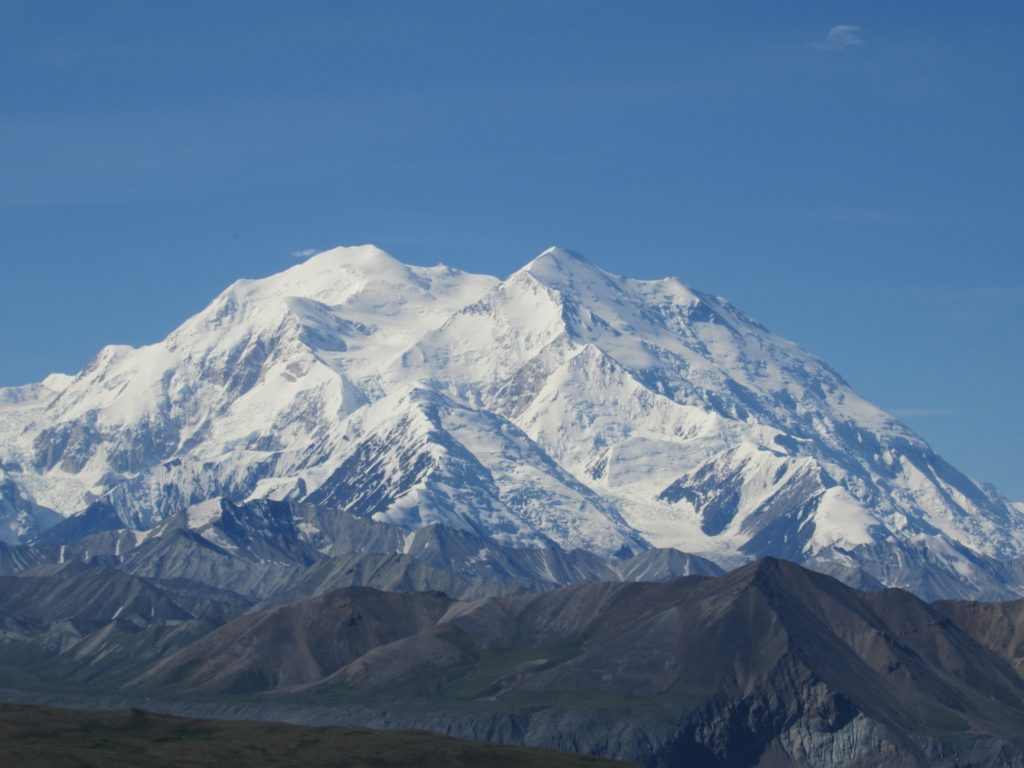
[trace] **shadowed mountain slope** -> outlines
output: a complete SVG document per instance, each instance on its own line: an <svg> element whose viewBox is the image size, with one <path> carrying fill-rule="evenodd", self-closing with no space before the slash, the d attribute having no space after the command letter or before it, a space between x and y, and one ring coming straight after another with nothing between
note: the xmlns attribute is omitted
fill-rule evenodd
<svg viewBox="0 0 1024 768"><path fill-rule="evenodd" d="M186 581L145 579L101 566L73 562L61 565L36 567L30 574L0 577L0 678L28 687L49 686L55 682L96 685L102 688L120 684L163 657L199 639L218 626L251 608L251 602L236 594Z"/></svg>
<svg viewBox="0 0 1024 768"><path fill-rule="evenodd" d="M345 586L369 586L388 591L439 590L461 599L549 590L568 583L607 580L665 581L686 574L717 575L723 571L710 560L672 550L650 549L628 560L608 559L580 549L508 547L472 532L432 523L415 531L311 504L265 500L237 503L215 498L175 514L145 534L125 528L111 528L99 504L49 530L45 541L14 547L0 546L0 572L21 573L46 563L95 562L151 579L185 579L215 589L227 589L256 601L291 602Z"/></svg>
<svg viewBox="0 0 1024 768"><path fill-rule="evenodd" d="M1009 660L1019 673L1024 671L1024 600L1002 603L991 603L952 601L945 601L934 604L936 608L951 619L979 642Z"/></svg>
<svg viewBox="0 0 1024 768"><path fill-rule="evenodd" d="M1009 756L1024 750L1024 683L1004 656L975 639L943 610L896 589L866 594L785 561L767 559L717 578L689 577L666 583L590 583L534 595L460 602L432 593L387 594L367 589L345 589L305 602L244 615L164 660L135 680L132 688L190 694L275 693L279 700L318 705L351 702L387 707L393 722L480 738L557 747L638 760L653 765L854 765L898 754L902 765L958 765L956 755L971 751L982 765L1012 765Z"/></svg>

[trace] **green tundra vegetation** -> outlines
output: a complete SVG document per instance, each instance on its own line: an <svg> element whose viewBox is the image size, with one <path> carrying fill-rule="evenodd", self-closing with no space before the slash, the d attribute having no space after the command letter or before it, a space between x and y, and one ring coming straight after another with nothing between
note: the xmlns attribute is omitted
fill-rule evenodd
<svg viewBox="0 0 1024 768"><path fill-rule="evenodd" d="M370 730L365 728L313 727L240 721L190 719L154 714L139 710L85 711L0 704L0 749L5 765L32 768L225 768L240 766L323 768L456 768L460 767L523 768L538 766L557 768L621 768L628 764L539 749L493 745L456 739L423 732Z"/></svg>

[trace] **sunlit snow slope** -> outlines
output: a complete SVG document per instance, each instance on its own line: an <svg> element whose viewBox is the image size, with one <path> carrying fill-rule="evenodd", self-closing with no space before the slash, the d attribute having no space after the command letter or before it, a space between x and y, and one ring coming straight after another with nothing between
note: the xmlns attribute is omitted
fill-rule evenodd
<svg viewBox="0 0 1024 768"><path fill-rule="evenodd" d="M730 564L766 553L797 560L863 585L902 585L929 595L995 596L1021 591L1018 559L1024 550L1024 511L949 466L909 429L860 397L827 365L749 319L723 299L699 293L675 279L638 281L607 274L569 251L551 248L504 281L449 269L405 266L373 246L332 249L273 277L237 282L163 341L143 348L107 347L79 374L0 392L0 540L18 541L104 497L132 527L147 528L169 514L212 497L302 499L413 528L436 522L482 533L504 544L556 544L625 556L651 545L674 547Z"/></svg>

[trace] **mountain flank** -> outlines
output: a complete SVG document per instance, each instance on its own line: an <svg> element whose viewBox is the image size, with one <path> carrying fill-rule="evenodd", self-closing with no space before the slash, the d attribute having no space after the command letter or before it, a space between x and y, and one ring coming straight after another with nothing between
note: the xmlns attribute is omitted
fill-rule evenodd
<svg viewBox="0 0 1024 768"><path fill-rule="evenodd" d="M55 599L51 607L13 596L1 610L9 640L0 646L0 669L10 685L113 694L179 712L232 712L231 716L284 717L299 722L425 729L477 740L548 747L654 765L1016 765L1024 752L1024 681L1019 675L1020 637L1024 635L1019 604L925 603L902 589L861 592L822 574L770 557L717 577L689 576L662 583L588 582L532 594L459 601L439 592L389 593L367 587L346 587L288 605L256 606L210 628L215 594L190 604L181 599L153 615L137 609L125 627L120 615L103 622L104 609ZM141 633L170 633L160 649L136 658L123 638ZM154 595L139 605L160 605L155 589L172 601L175 593L154 581ZM150 595L126 575L121 595ZM80 638L62 631L63 647L51 640L70 619Z"/></svg>

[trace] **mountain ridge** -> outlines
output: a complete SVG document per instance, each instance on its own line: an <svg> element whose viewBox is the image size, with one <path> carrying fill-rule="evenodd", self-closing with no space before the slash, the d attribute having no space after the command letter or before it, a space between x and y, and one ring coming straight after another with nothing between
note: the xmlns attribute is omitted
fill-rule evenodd
<svg viewBox="0 0 1024 768"><path fill-rule="evenodd" d="M246 607L234 597L165 580L120 575L107 594L87 597L104 570L78 564L43 576L15 578L0 607L9 640L0 650L0 678L9 679L12 661L21 659L20 675L34 675L87 703L97 696L185 714L432 730L480 740L548 747L636 761L649 766L693 765L905 766L1018 765L1024 716L1024 680L1019 676L1024 620L1020 601L1002 604L924 602L904 590L857 591L832 578L776 558L764 558L722 576L689 576L660 583L585 582L539 593L457 600L437 591L390 592L352 585L286 604ZM160 637L160 646L138 654L139 637Z"/></svg>
<svg viewBox="0 0 1024 768"><path fill-rule="evenodd" d="M8 545L37 536L56 520L103 498L127 526L143 530L207 498L311 500L412 528L437 522L473 531L509 545L556 544L627 557L653 545L691 552L730 566L763 555L783 556L861 583L904 585L930 597L1006 597L1024 592L1024 582L999 563L1024 556L1024 511L941 461L918 435L860 397L826 364L766 330L723 299L690 289L677 279L635 280L611 275L564 248L550 248L505 280L437 267L410 267L372 246L331 249L268 279L238 281L161 342L136 349L107 346L74 378L56 376L39 385L0 390L0 512Z"/></svg>

